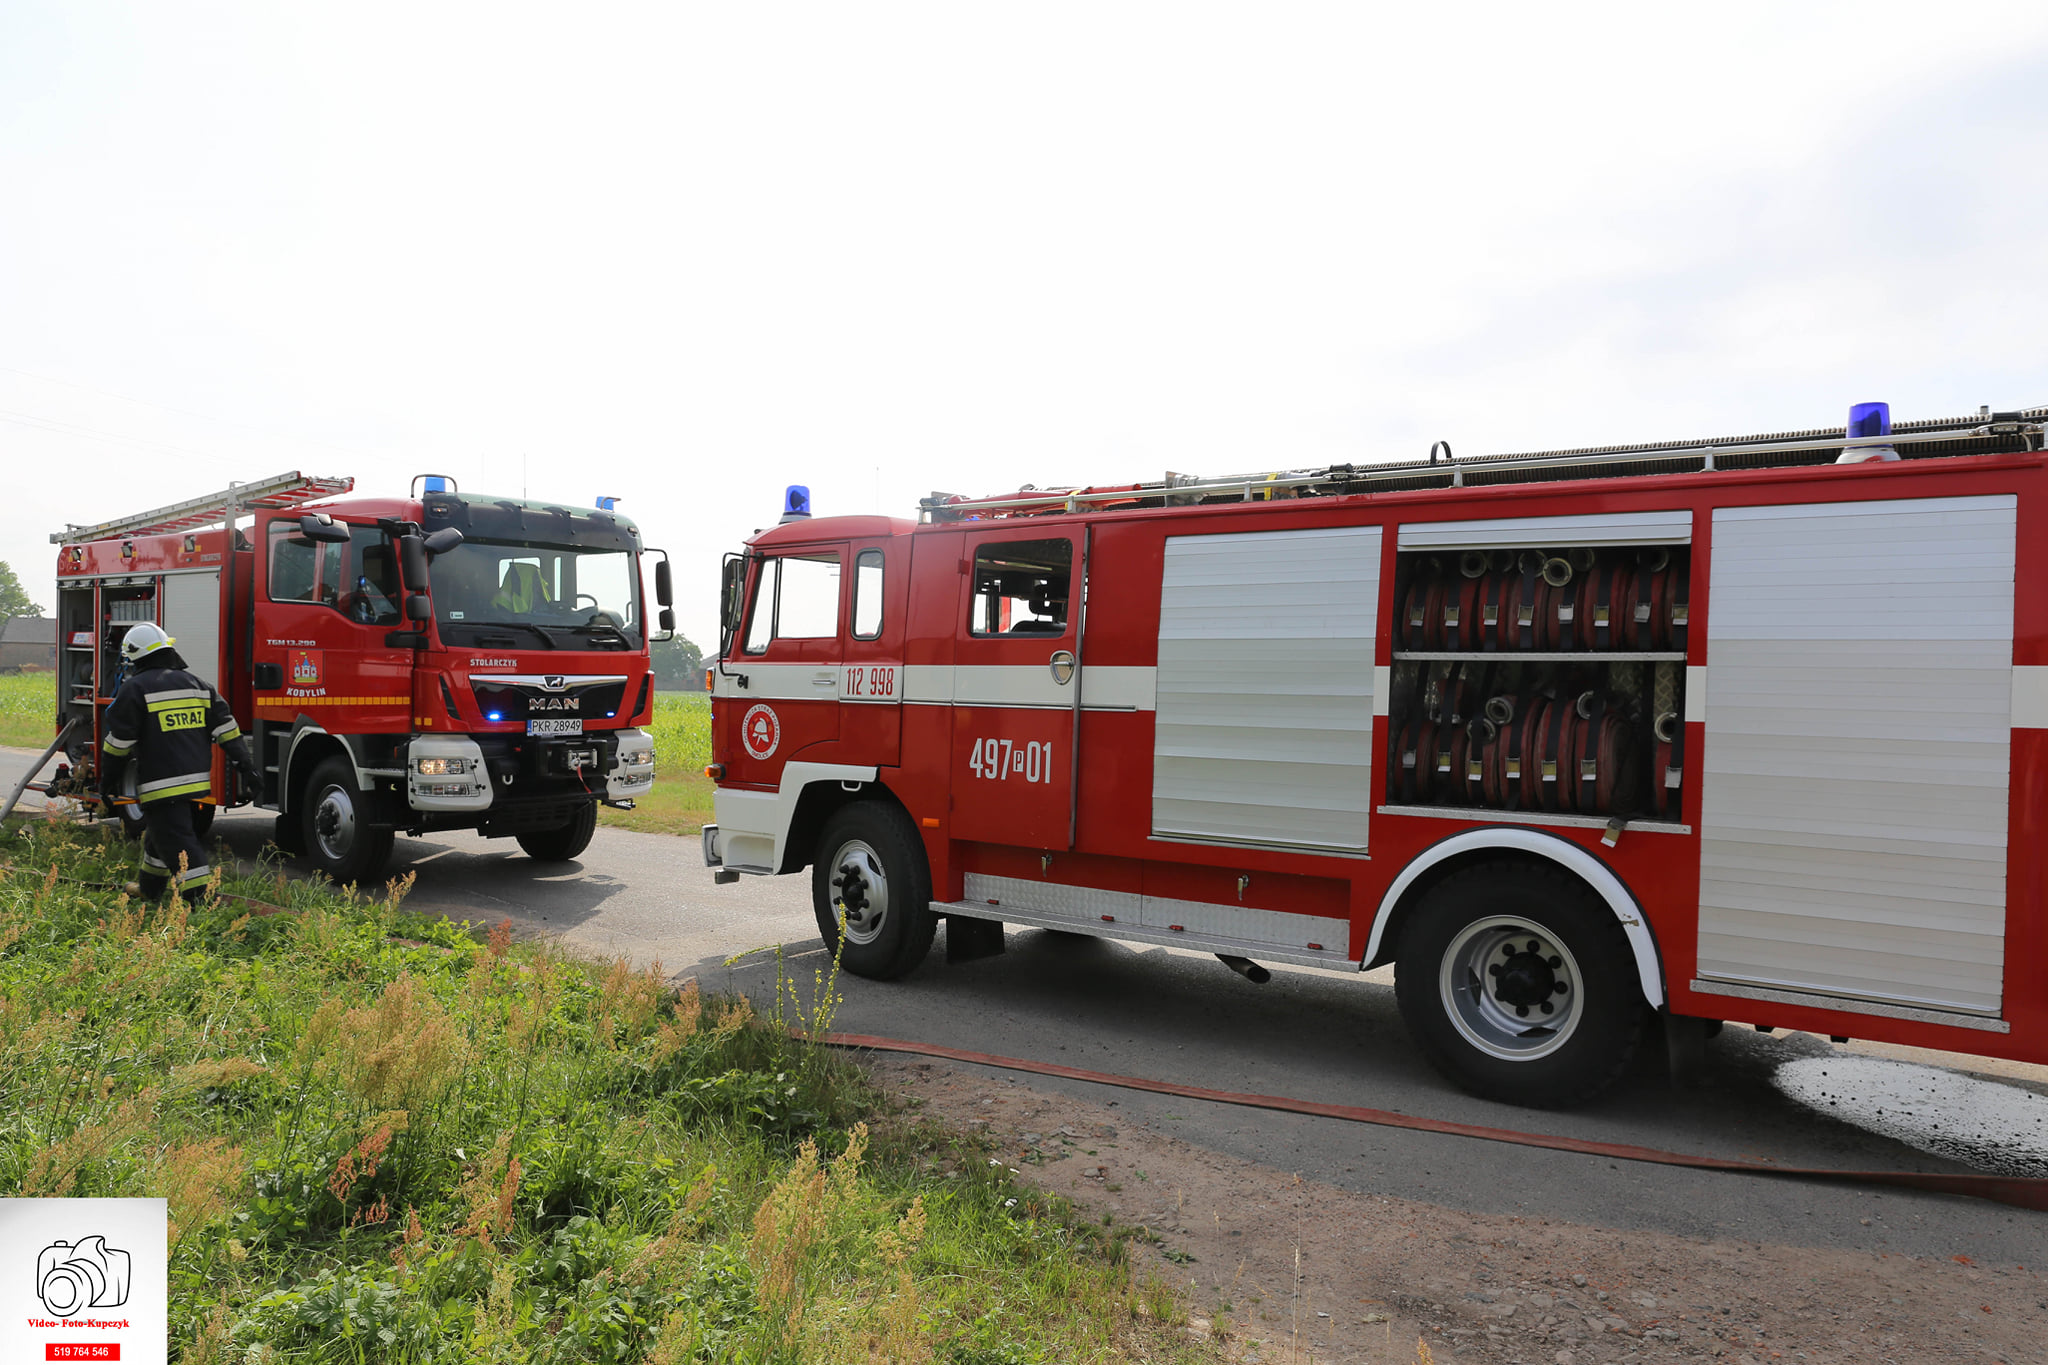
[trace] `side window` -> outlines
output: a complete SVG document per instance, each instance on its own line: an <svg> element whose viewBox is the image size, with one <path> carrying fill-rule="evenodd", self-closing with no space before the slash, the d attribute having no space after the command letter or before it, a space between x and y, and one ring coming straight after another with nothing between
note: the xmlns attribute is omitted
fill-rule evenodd
<svg viewBox="0 0 2048 1365"><path fill-rule="evenodd" d="M746 625L745 653L757 655L766 651L771 640L799 640L837 637L839 630L841 559L836 552L812 555L785 555L764 560L756 579Z"/></svg>
<svg viewBox="0 0 2048 1365"><path fill-rule="evenodd" d="M786 556L779 561L782 567L777 607L776 639L812 639L838 636L839 628L841 561L837 553L814 557Z"/></svg>
<svg viewBox="0 0 2048 1365"><path fill-rule="evenodd" d="M402 618L400 578L395 549L380 531L373 527L353 527L348 548L352 562L338 603L344 615L359 623L388 626L400 624Z"/></svg>
<svg viewBox="0 0 2048 1365"><path fill-rule="evenodd" d="M857 558L854 589L852 634L855 639L872 640L879 636L882 626L884 565L883 552L877 549L862 550Z"/></svg>
<svg viewBox="0 0 2048 1365"><path fill-rule="evenodd" d="M753 589L748 608L744 650L748 655L765 653L772 637L774 604L779 576L779 559L765 559L760 564L754 579Z"/></svg>
<svg viewBox="0 0 2048 1365"><path fill-rule="evenodd" d="M976 550L969 629L974 636L1057 636L1066 632L1073 543L1066 539L986 542Z"/></svg>
<svg viewBox="0 0 2048 1365"><path fill-rule="evenodd" d="M294 523L281 519L270 524L268 584L270 600L282 602L309 602L332 606L338 603L341 592L342 547L338 544L312 541L298 534Z"/></svg>

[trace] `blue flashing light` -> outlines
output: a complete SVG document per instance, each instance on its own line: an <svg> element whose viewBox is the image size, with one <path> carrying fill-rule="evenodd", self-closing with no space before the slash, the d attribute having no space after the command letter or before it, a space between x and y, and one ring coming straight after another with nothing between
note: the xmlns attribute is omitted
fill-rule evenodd
<svg viewBox="0 0 2048 1365"><path fill-rule="evenodd" d="M1888 402L1866 402L1853 405L1849 414L1846 435L1852 437L1885 436L1892 433Z"/></svg>
<svg viewBox="0 0 2048 1365"><path fill-rule="evenodd" d="M598 496L595 502L595 509L608 512L614 511L618 500L617 496Z"/></svg>
<svg viewBox="0 0 2048 1365"><path fill-rule="evenodd" d="M423 481L424 492L428 494L445 493L450 492L450 480L444 476L434 475L425 475Z"/></svg>
<svg viewBox="0 0 2048 1365"><path fill-rule="evenodd" d="M606 712L607 718L615 718L617 712L613 711Z"/></svg>
<svg viewBox="0 0 2048 1365"><path fill-rule="evenodd" d="M789 485L785 492L785 508L780 520L782 524L811 518L811 492L806 485Z"/></svg>
<svg viewBox="0 0 2048 1365"><path fill-rule="evenodd" d="M502 714L498 712L492 712L487 714L487 719L493 722L502 721Z"/></svg>

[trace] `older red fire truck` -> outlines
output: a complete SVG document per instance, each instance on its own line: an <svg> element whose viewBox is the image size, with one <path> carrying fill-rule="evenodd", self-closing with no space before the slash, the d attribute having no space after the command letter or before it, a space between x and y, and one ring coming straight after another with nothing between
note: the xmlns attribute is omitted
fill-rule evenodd
<svg viewBox="0 0 2048 1365"><path fill-rule="evenodd" d="M164 626L191 667L221 688L263 768L262 791L235 792L219 756L203 813L249 801L277 811L276 842L341 881L373 881L385 865L395 833L474 828L487 837L512 836L536 860L571 860L590 842L598 804L629 805L653 785L652 698L638 528L605 503L590 511L506 498L464 496L448 478L424 475L408 498L344 498L354 480L285 474L126 518L58 533L59 743L69 763L49 789L97 803L108 815L133 822L134 806L98 789L95 773L105 714L123 679L118 644L136 621ZM673 629L667 558L655 565L661 630Z"/></svg>
<svg viewBox="0 0 2048 1365"><path fill-rule="evenodd" d="M2048 799L2048 409L1730 439L925 500L918 523L867 516L785 521L729 560L714 705L716 816L703 848L722 879L811 870L819 928L851 972L887 979L913 970L946 920L950 956L999 951L1003 923L1203 950L1259 980L1253 959L1325 967L1395 966L1397 998L1415 1042L1444 1073L1473 1092L1530 1105L1577 1103L1619 1076L1657 1017L1680 1065L1723 1020L2048 1062L2048 926L2040 850Z"/></svg>

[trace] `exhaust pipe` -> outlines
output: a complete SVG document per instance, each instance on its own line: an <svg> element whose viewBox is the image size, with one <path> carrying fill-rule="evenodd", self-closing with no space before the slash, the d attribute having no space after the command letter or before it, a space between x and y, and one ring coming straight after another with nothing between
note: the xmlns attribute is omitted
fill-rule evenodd
<svg viewBox="0 0 2048 1365"><path fill-rule="evenodd" d="M1240 956L1217 954L1218 960L1235 972L1254 984L1264 984L1271 979L1268 970L1246 958Z"/></svg>

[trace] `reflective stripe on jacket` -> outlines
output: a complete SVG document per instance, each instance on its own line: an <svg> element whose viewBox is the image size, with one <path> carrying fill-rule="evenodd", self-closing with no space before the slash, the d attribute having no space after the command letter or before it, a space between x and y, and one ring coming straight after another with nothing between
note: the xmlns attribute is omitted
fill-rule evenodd
<svg viewBox="0 0 2048 1365"><path fill-rule="evenodd" d="M224 699L211 685L183 670L144 667L124 684L108 712L102 750L109 759L130 758L137 764L137 796L141 803L206 795L211 789L212 746L216 743L228 746L241 738L241 732Z"/></svg>

